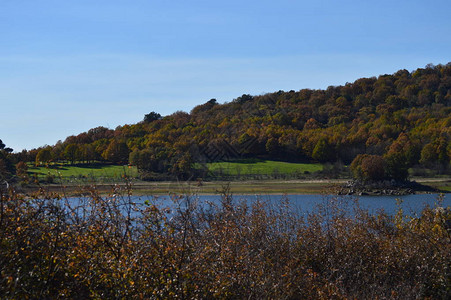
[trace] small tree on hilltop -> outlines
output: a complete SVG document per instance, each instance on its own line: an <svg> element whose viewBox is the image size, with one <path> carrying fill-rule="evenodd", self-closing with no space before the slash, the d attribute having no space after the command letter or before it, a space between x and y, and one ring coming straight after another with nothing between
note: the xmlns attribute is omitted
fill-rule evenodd
<svg viewBox="0 0 451 300"><path fill-rule="evenodd" d="M162 116L158 113L151 111L153 112L149 112L151 113L145 115L144 118L144 122L147 123L148 123L161 119Z"/></svg>

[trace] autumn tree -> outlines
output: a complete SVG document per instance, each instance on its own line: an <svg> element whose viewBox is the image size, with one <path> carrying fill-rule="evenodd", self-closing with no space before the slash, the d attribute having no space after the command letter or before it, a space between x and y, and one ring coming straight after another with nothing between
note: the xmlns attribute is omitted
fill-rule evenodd
<svg viewBox="0 0 451 300"><path fill-rule="evenodd" d="M129 155L129 149L126 143L122 141L117 141L113 139L103 154L104 159L105 159L113 163L128 163Z"/></svg>
<svg viewBox="0 0 451 300"><path fill-rule="evenodd" d="M186 153L173 161L170 171L173 174L178 177L177 178L185 180L191 177L192 175L192 170L193 160L189 152Z"/></svg>
<svg viewBox="0 0 451 300"><path fill-rule="evenodd" d="M404 154L399 152L390 152L384 156L385 162L386 175L390 178L399 181L403 181L407 180L408 175L408 171L409 165Z"/></svg>
<svg viewBox="0 0 451 300"><path fill-rule="evenodd" d="M365 181L379 181L385 179L385 161L383 157L378 155L359 154L352 162L350 168L354 178Z"/></svg>
<svg viewBox="0 0 451 300"><path fill-rule="evenodd" d="M169 163L170 155L168 151L165 147L157 146L153 147L140 150L134 150L130 155L130 163L136 166L140 172L153 172L158 173L167 172L169 168Z"/></svg>
<svg viewBox="0 0 451 300"><path fill-rule="evenodd" d="M10 179L15 172L15 168L11 160L11 154L14 150L8 147L3 143L1 139L0 140L0 180L6 180Z"/></svg>
<svg viewBox="0 0 451 300"><path fill-rule="evenodd" d="M47 147L42 149L37 153L36 160L36 165L44 164L48 164L52 159L52 152L50 147Z"/></svg>
<svg viewBox="0 0 451 300"><path fill-rule="evenodd" d="M79 157L79 146L76 144L73 143L66 146L64 152L64 156L72 165Z"/></svg>
<svg viewBox="0 0 451 300"><path fill-rule="evenodd" d="M93 146L90 144L84 144L86 145L81 145L80 149L81 157L82 160L88 163L94 161L96 157L96 155Z"/></svg>
<svg viewBox="0 0 451 300"><path fill-rule="evenodd" d="M274 157L280 154L280 151L281 149L278 142L278 139L274 137L270 137L267 141L265 145L265 148L267 152L268 153L272 156Z"/></svg>
<svg viewBox="0 0 451 300"><path fill-rule="evenodd" d="M314 160L322 162L331 161L335 161L336 156L335 155L334 147L330 144L329 143L327 139L323 138L321 138L316 144L314 148L313 147L312 157Z"/></svg>
<svg viewBox="0 0 451 300"><path fill-rule="evenodd" d="M398 181L405 181L408 176L408 169L412 166L418 162L419 156L419 150L417 145L411 141L408 135L402 132L398 137L390 146L388 152L384 156L386 164L386 173L388 177L394 179Z"/></svg>
<svg viewBox="0 0 451 300"><path fill-rule="evenodd" d="M138 168L138 170L143 171L148 171L157 172L161 170L158 167L159 163L154 155L153 151L150 150L152 149L145 149L141 150L134 150L134 151L130 153L129 159L130 163Z"/></svg>
<svg viewBox="0 0 451 300"><path fill-rule="evenodd" d="M424 146L421 152L421 157L420 162L426 166L431 167L437 168L444 169L448 166L450 162L451 150L451 143L449 143L444 135L435 139L429 143Z"/></svg>
<svg viewBox="0 0 451 300"><path fill-rule="evenodd" d="M27 164L23 161L20 161L16 166L16 174L22 181L26 183L29 181L28 168Z"/></svg>
<svg viewBox="0 0 451 300"><path fill-rule="evenodd" d="M144 122L147 123L148 123L161 119L162 116L160 114L153 111L151 112L150 113L145 115L144 118Z"/></svg>

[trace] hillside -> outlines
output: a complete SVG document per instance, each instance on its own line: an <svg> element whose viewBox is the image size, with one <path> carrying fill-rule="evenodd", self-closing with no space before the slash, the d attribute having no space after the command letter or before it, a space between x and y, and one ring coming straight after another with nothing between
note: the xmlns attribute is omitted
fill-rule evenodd
<svg viewBox="0 0 451 300"><path fill-rule="evenodd" d="M34 161L42 162L66 160L72 162L81 161L85 162L102 161L117 164L132 163L145 173L152 174L162 173L184 178L193 176L193 165L217 161L228 161L243 158L255 158L297 162L341 162L348 165L360 154L373 155L383 157L393 178L398 169L402 172L414 166L433 169L440 173L448 173L451 153L451 63L444 65L430 65L413 71L401 70L393 74L360 79L342 86L331 86L324 90L303 89L298 91L280 91L259 96L243 95L228 103L220 104L214 98L193 108L189 113L179 111L164 117L154 112L146 115L143 121L136 124L120 126L113 130L101 126L75 136L71 136L54 145L16 154L16 161Z"/></svg>

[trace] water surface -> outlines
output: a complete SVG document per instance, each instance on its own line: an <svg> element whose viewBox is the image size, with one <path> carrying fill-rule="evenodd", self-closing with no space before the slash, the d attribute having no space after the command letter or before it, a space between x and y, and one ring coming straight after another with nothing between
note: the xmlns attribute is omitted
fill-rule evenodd
<svg viewBox="0 0 451 300"><path fill-rule="evenodd" d="M356 201L362 208L367 208L372 214L382 210L388 214L395 214L399 208L403 209L404 214L413 216L420 213L422 209L428 206L433 207L437 205L445 207L451 207L451 193L445 193L439 202L439 194L418 194L399 196L339 196L331 195L327 196L321 195L232 195L234 203L244 202L251 204L256 201L264 201L266 205L277 208L283 199L287 199L290 207L294 210L304 212L311 212L320 205L324 205L330 203L334 203L340 205L344 208L351 209ZM131 200L136 203L142 203L146 202L166 207L175 207L170 196L134 196ZM200 205L208 205L208 203L220 203L221 199L221 195L195 195L188 197L189 201L198 203ZM182 207L184 204L183 197L179 203Z"/></svg>

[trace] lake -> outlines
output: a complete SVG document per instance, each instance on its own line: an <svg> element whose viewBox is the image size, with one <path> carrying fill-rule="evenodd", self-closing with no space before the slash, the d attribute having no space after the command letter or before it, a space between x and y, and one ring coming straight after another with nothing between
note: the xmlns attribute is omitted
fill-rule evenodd
<svg viewBox="0 0 451 300"><path fill-rule="evenodd" d="M403 210L404 214L413 216L419 213L427 205L434 207L439 197L439 194L412 194L414 195L394 196L330 196L318 195L233 195L233 201L236 202L244 201L249 204L257 200L264 201L270 206L275 208L281 203L281 199L286 198L291 208L301 212L312 212L319 204L326 204L333 201L338 202L345 207L352 208L355 200L358 200L360 207L368 209L371 214L382 210L389 214L395 214L400 206ZM131 200L136 203L143 203L147 201L163 207L173 207L173 202L169 196L133 196ZM200 205L204 205L209 202L214 203L220 203L221 195L196 195L190 197L190 201L197 201ZM447 207L451 207L451 193L446 193L440 206ZM397 199L403 199L399 205Z"/></svg>

